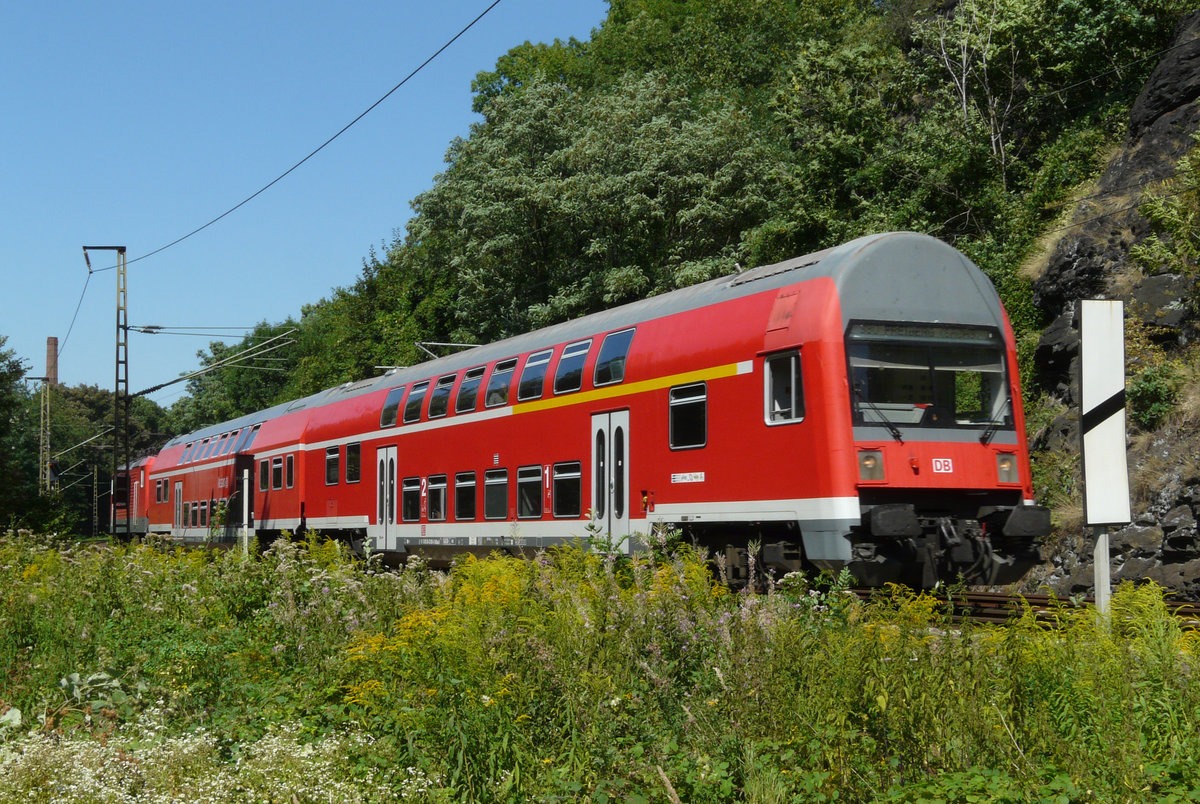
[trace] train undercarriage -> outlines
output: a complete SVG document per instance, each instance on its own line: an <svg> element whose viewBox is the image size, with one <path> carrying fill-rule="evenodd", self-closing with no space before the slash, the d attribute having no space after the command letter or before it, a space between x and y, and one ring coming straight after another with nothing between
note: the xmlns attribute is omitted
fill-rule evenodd
<svg viewBox="0 0 1200 804"><path fill-rule="evenodd" d="M800 527L795 523L685 526L685 536L718 558L727 579L736 586L748 584L752 565L756 574L772 574L776 579L791 571L817 572L847 567L861 586L875 587L895 583L922 589L961 581L970 585L991 586L1017 582L1040 558L1040 542L1049 532L1049 511L1043 507L1024 505L979 505L967 515L954 508L919 506L909 503L887 502L864 506L862 524L850 532L851 561L843 565L809 562L804 555ZM757 549L751 561L751 549Z"/></svg>

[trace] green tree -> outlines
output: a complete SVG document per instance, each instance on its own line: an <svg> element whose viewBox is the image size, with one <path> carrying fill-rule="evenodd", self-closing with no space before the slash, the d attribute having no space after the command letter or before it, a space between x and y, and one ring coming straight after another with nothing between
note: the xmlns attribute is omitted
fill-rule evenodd
<svg viewBox="0 0 1200 804"><path fill-rule="evenodd" d="M31 499L36 496L37 473L37 426L30 430L29 401L32 396L23 383L28 368L11 349L4 348L8 337L0 335L0 527L5 527L24 517Z"/></svg>
<svg viewBox="0 0 1200 804"><path fill-rule="evenodd" d="M699 109L685 89L660 73L624 78L609 90L582 97L564 85L535 80L522 91L495 99L486 121L450 148L447 169L416 202L406 241L391 257L413 277L452 274L433 286L456 290L457 339L494 339L698 281L733 269L740 254L741 232L766 219L775 165L784 151L774 150L757 135L751 116L732 103L715 102Z"/></svg>

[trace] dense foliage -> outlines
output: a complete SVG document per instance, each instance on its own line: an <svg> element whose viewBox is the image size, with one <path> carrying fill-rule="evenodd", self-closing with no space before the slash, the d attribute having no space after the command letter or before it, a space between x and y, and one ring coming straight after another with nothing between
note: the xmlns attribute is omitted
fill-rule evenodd
<svg viewBox="0 0 1200 804"><path fill-rule="evenodd" d="M464 559L447 575L415 562L402 572L377 572L374 564L351 561L335 542L277 543L260 555L100 545L55 548L32 538L0 541L0 776L2 800L547 801L1104 801L1187 800L1200 782L1200 689L1192 679L1199 640L1170 615L1158 588L1123 587L1114 597L1111 629L1091 609L1062 606L1050 628L1028 613L1006 627L950 623L934 598L895 591L868 603L791 574L759 594L729 592L694 554L654 551L629 560L571 547L530 558Z"/></svg>
<svg viewBox="0 0 1200 804"><path fill-rule="evenodd" d="M1105 149L1121 136L1127 109L1187 5L1176 0L966 0L946 5L920 0L875 3L820 0L612 0L608 16L587 41L524 43L475 79L477 123L448 149L445 169L414 202L412 220L379 254L372 250L356 283L303 310L284 381L261 372L222 372L192 385L179 420L204 423L376 373L375 365L413 364L423 358L416 341L482 343L753 265L796 256L868 233L898 229L918 230L949 240L978 262L998 285L1019 336L1028 341L1041 325L1027 281L1017 272L1043 231L1056 224L1073 191L1098 170ZM226 348L214 344L205 362L219 360Z"/></svg>

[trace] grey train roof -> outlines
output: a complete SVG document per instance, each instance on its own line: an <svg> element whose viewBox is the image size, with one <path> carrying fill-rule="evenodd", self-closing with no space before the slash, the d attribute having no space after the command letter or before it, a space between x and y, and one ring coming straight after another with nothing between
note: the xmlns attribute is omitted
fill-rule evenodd
<svg viewBox="0 0 1200 804"><path fill-rule="evenodd" d="M315 407L367 393L449 374L460 370L655 319L821 277L832 277L839 291L844 325L853 319L898 320L937 323L952 315L954 323L1004 327L999 298L987 277L956 249L930 236L906 231L866 236L826 250L718 278L401 369L376 377L346 384L174 438L167 445L183 443L260 423L294 410ZM962 305L964 299L983 298L987 303Z"/></svg>

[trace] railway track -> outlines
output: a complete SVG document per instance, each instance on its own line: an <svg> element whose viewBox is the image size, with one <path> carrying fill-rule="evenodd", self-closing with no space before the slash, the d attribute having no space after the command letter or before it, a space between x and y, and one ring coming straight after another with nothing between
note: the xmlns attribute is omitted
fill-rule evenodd
<svg viewBox="0 0 1200 804"><path fill-rule="evenodd" d="M1051 624L1059 611L1095 605L1094 598L1055 598L1048 595L1032 594L1025 595L988 592L966 592L947 597L938 594L938 599L945 602L952 607L951 619L955 621L967 620L986 623L1003 624L1022 614L1028 606L1036 619ZM1200 601L1168 601L1168 608L1189 627L1200 628ZM869 600L879 590L855 589L855 593L863 600Z"/></svg>

